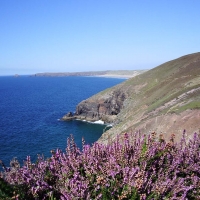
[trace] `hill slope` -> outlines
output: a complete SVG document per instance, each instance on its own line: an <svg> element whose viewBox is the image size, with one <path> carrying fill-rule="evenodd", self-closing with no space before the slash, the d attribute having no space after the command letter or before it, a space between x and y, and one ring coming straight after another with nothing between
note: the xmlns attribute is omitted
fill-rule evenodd
<svg viewBox="0 0 200 200"><path fill-rule="evenodd" d="M113 123L113 128L112 128L103 134L99 141L106 143L109 138L114 139L119 134L130 131L135 131L139 130L144 133L148 133L154 131L158 133L163 133L167 139L171 133L175 133L178 140L182 135L183 130L186 129L188 134L193 134L194 131L199 131L200 125L200 53L196 53L181 57L163 64L155 68L128 80L116 86L101 92L84 101L77 105L76 114L75 113L76 118L94 121L99 119L109 123Z"/></svg>

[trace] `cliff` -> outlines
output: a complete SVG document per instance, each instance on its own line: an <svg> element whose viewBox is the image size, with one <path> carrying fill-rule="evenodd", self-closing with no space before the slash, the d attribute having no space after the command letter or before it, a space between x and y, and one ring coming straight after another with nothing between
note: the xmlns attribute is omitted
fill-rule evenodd
<svg viewBox="0 0 200 200"><path fill-rule="evenodd" d="M120 84L99 93L86 100L83 101L78 104L76 110L75 117L79 119L84 119L92 121L101 120L113 124L113 128L112 128L103 134L99 141L105 143L110 139L115 139L116 136L126 132L139 130L144 133L155 132L163 134L166 139L169 139L171 133L175 133L177 141L181 137L184 129L187 129L188 138L195 132L199 131L200 125L199 121L200 119L200 53L196 53L181 57L163 64L155 68L130 79Z"/></svg>
<svg viewBox="0 0 200 200"><path fill-rule="evenodd" d="M78 104L75 115L77 115L78 118L85 119L90 121L94 121L101 120L107 122L105 123L109 123L113 122L116 117L120 112L123 106L123 103L126 97L126 93L121 90L117 89L110 93L106 94L105 96L102 94L94 97L87 100L85 100Z"/></svg>

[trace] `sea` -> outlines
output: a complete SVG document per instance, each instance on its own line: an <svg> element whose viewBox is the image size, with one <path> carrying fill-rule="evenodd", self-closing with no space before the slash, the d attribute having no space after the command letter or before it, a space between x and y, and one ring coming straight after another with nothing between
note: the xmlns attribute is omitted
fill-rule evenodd
<svg viewBox="0 0 200 200"><path fill-rule="evenodd" d="M58 148L65 152L68 137L72 134L77 145L81 150L82 144L82 136L87 144L91 145L99 139L107 125L95 124L78 120L66 121L59 120L70 111L75 112L77 104L82 101L103 90L111 87L125 81L125 79L113 78L91 77L45 77L23 76L16 77L10 76L1 76L0 79L0 160L7 166L9 166L10 162L14 157L20 162L21 166L28 155L34 163L37 159L38 154L47 158L51 156L50 151Z"/></svg>

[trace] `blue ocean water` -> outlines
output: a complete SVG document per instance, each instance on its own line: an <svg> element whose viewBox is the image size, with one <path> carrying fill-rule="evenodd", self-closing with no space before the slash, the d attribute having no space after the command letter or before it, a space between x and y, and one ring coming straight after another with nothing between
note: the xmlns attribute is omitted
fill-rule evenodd
<svg viewBox="0 0 200 200"><path fill-rule="evenodd" d="M98 92L122 82L124 79L92 77L38 77L22 76L17 78L13 77L0 77L0 159L8 166L12 158L15 157L22 163L29 154L34 162L37 158L37 154L42 154L46 157L50 156L50 150L58 148L65 150L67 138L72 134L73 134L76 144L81 148L81 140L83 136L87 144L93 144L101 135L105 127L104 125L92 124L76 120L72 121L60 121L59 119L65 114L70 111L75 111L77 104L83 100L88 98Z"/></svg>

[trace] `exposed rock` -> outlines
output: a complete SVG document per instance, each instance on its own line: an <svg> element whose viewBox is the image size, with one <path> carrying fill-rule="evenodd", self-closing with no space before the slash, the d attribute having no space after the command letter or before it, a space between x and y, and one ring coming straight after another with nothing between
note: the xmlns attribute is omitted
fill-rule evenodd
<svg viewBox="0 0 200 200"><path fill-rule="evenodd" d="M68 120L71 120L76 118L73 114L72 112L69 112L60 119L66 121Z"/></svg>
<svg viewBox="0 0 200 200"><path fill-rule="evenodd" d="M126 96L123 91L119 90L118 90L116 91L115 91L110 95L103 98L103 97L97 100L95 98L95 100L91 98L83 101L77 105L76 111L75 116L76 114L76 118L88 120L86 121L96 121L101 120L107 123L110 123L114 121L117 115L123 107L123 103L126 97Z"/></svg>

